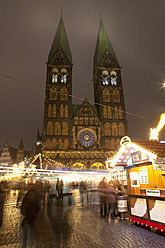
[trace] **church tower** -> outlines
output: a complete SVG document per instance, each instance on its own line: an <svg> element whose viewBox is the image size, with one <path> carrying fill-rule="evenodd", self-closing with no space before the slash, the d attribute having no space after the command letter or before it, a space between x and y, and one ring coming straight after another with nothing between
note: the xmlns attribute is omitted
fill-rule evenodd
<svg viewBox="0 0 165 248"><path fill-rule="evenodd" d="M101 141L100 145L103 150L115 150L119 146L121 138L126 135L128 131L127 124L125 109L124 97L122 83L121 72L121 68L118 61L104 26L104 25L101 19L95 52L94 57L93 75L94 91L94 95L95 103L101 123Z"/></svg>
<svg viewBox="0 0 165 248"><path fill-rule="evenodd" d="M48 155L50 151L66 150L72 147L72 97L71 99L72 91L72 57L64 24L62 15L58 26L48 58L47 67L46 89L45 94L44 119L43 122L43 153Z"/></svg>

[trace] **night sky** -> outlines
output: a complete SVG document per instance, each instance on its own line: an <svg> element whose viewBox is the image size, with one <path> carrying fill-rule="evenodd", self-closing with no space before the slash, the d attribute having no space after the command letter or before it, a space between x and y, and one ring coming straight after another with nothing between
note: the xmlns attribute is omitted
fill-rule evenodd
<svg viewBox="0 0 165 248"><path fill-rule="evenodd" d="M0 122L0 150L7 141L10 146L17 147L22 136L25 148L29 149L33 147L35 142L38 128L42 131L46 77L46 64L48 56L61 15L61 9L63 12L63 18L72 54L73 68L73 96L93 101L93 84L92 80L93 72L93 58L95 50L101 15L102 19L120 65L122 68L122 80L124 92L128 123L129 135L134 140L149 140L149 129L157 126L161 113L165 113L165 90L162 86L165 78L165 0L158 0L82 0L1 0L0 7ZM165 126L159 137L161 140L165 140ZM75 97L73 103L80 103Z"/></svg>

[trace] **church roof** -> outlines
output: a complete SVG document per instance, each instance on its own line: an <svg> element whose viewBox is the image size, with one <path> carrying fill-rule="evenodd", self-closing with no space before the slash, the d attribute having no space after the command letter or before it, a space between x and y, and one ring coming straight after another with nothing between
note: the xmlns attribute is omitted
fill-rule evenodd
<svg viewBox="0 0 165 248"><path fill-rule="evenodd" d="M67 57L71 64L72 62L72 57L68 41L68 38L67 37L65 28L62 16L61 16L59 24L53 41L51 49L49 53L48 62L50 61L56 52L59 48L60 47L62 47Z"/></svg>
<svg viewBox="0 0 165 248"><path fill-rule="evenodd" d="M94 58L97 64L98 65L101 59L107 50L108 51L109 51L112 56L119 67L119 64L116 56L110 41L105 28L103 23L101 19L100 24L99 31L97 41L95 52Z"/></svg>

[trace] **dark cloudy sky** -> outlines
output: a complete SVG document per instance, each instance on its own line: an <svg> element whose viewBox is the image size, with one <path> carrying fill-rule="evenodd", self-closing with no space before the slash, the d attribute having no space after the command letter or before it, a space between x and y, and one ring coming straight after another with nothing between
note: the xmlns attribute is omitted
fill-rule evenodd
<svg viewBox="0 0 165 248"><path fill-rule="evenodd" d="M155 127L158 123L161 113L165 112L165 88L161 88L165 78L165 0L159 0L58 0L0 0L0 7L0 108L0 148L3 147L6 141L12 146L17 147L22 136L25 147L28 148L34 147L38 128L42 131L44 104L46 69L46 62L61 15L61 10L63 10L63 18L72 54L73 65L73 95L82 98L86 97L93 102L93 90L92 79L93 57L95 50L100 20L100 14L119 62L122 67L122 78L128 122L129 134L132 139L139 140L148 140L150 127ZM29 84L1 76L4 75L24 81L28 81L33 84ZM160 140L165 139L165 131L160 132ZM78 101L74 99L74 104Z"/></svg>

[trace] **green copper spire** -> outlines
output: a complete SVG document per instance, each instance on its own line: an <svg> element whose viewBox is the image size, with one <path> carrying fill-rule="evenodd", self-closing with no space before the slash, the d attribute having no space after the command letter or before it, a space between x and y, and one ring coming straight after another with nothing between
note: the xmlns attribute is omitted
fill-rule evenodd
<svg viewBox="0 0 165 248"><path fill-rule="evenodd" d="M72 57L71 52L70 50L68 41L65 28L62 16L61 17L61 18L56 32L52 46L49 54L48 61L49 62L52 58L60 46L62 47L70 63L72 63Z"/></svg>
<svg viewBox="0 0 165 248"><path fill-rule="evenodd" d="M111 44L108 36L103 23L101 19L100 24L99 31L97 41L95 53L94 58L96 62L97 66L98 65L105 52L108 50L116 62L119 67L119 64L116 56L112 46Z"/></svg>

